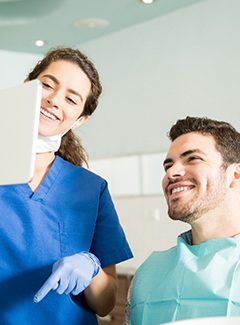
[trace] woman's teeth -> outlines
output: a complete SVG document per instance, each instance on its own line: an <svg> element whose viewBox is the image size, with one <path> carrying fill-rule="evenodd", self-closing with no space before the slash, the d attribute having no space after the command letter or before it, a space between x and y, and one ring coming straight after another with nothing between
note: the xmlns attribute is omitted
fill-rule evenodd
<svg viewBox="0 0 240 325"><path fill-rule="evenodd" d="M57 120L56 116L52 114L41 108L41 113L45 116L53 120Z"/></svg>

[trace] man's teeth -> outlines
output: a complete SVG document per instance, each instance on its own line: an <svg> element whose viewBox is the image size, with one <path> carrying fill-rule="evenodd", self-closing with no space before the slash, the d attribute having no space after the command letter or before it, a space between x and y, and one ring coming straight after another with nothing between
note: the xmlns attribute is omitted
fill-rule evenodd
<svg viewBox="0 0 240 325"><path fill-rule="evenodd" d="M41 113L47 117L53 120L56 120L57 119L56 116L55 116L52 114L41 108Z"/></svg>
<svg viewBox="0 0 240 325"><path fill-rule="evenodd" d="M172 192L172 194L179 192L186 191L188 190L188 187L185 187L181 186L183 187L178 187L173 189Z"/></svg>

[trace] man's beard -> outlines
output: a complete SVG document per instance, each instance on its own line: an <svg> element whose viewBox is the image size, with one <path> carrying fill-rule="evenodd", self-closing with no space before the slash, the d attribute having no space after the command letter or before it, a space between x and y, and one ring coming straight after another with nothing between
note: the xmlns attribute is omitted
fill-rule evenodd
<svg viewBox="0 0 240 325"><path fill-rule="evenodd" d="M187 202L181 198L177 198L171 201L171 205L168 203L168 211L169 217L173 220L179 220L183 222L190 223L195 220L201 217L201 216L218 207L224 199L226 194L226 190L225 186L226 182L226 178L224 173L220 173L218 179L210 180L207 185L207 188L205 194L196 194L192 199Z"/></svg>

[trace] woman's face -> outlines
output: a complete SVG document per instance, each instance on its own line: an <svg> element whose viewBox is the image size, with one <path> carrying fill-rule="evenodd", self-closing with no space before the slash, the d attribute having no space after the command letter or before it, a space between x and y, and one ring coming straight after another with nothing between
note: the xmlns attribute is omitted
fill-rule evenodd
<svg viewBox="0 0 240 325"><path fill-rule="evenodd" d="M77 121L78 125L84 122L88 118L84 116L81 118L80 123L78 120L83 111L85 104L91 88L91 83L89 79L79 66L68 61L60 60L51 63L38 77L42 84L42 93L41 110L39 128L39 134L42 136L51 136L64 133L70 129L74 124Z"/></svg>

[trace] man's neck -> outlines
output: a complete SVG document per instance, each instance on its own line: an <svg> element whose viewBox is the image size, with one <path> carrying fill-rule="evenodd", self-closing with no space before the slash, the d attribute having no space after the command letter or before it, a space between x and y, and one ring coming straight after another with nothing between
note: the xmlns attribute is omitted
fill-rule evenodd
<svg viewBox="0 0 240 325"><path fill-rule="evenodd" d="M203 227L195 226L197 225L192 226L192 244L195 245L199 244L207 240L221 238L229 237L233 237L240 233L240 221L236 222L231 221L233 222L227 222L224 224L220 224L210 227L210 225L207 226L209 227Z"/></svg>

